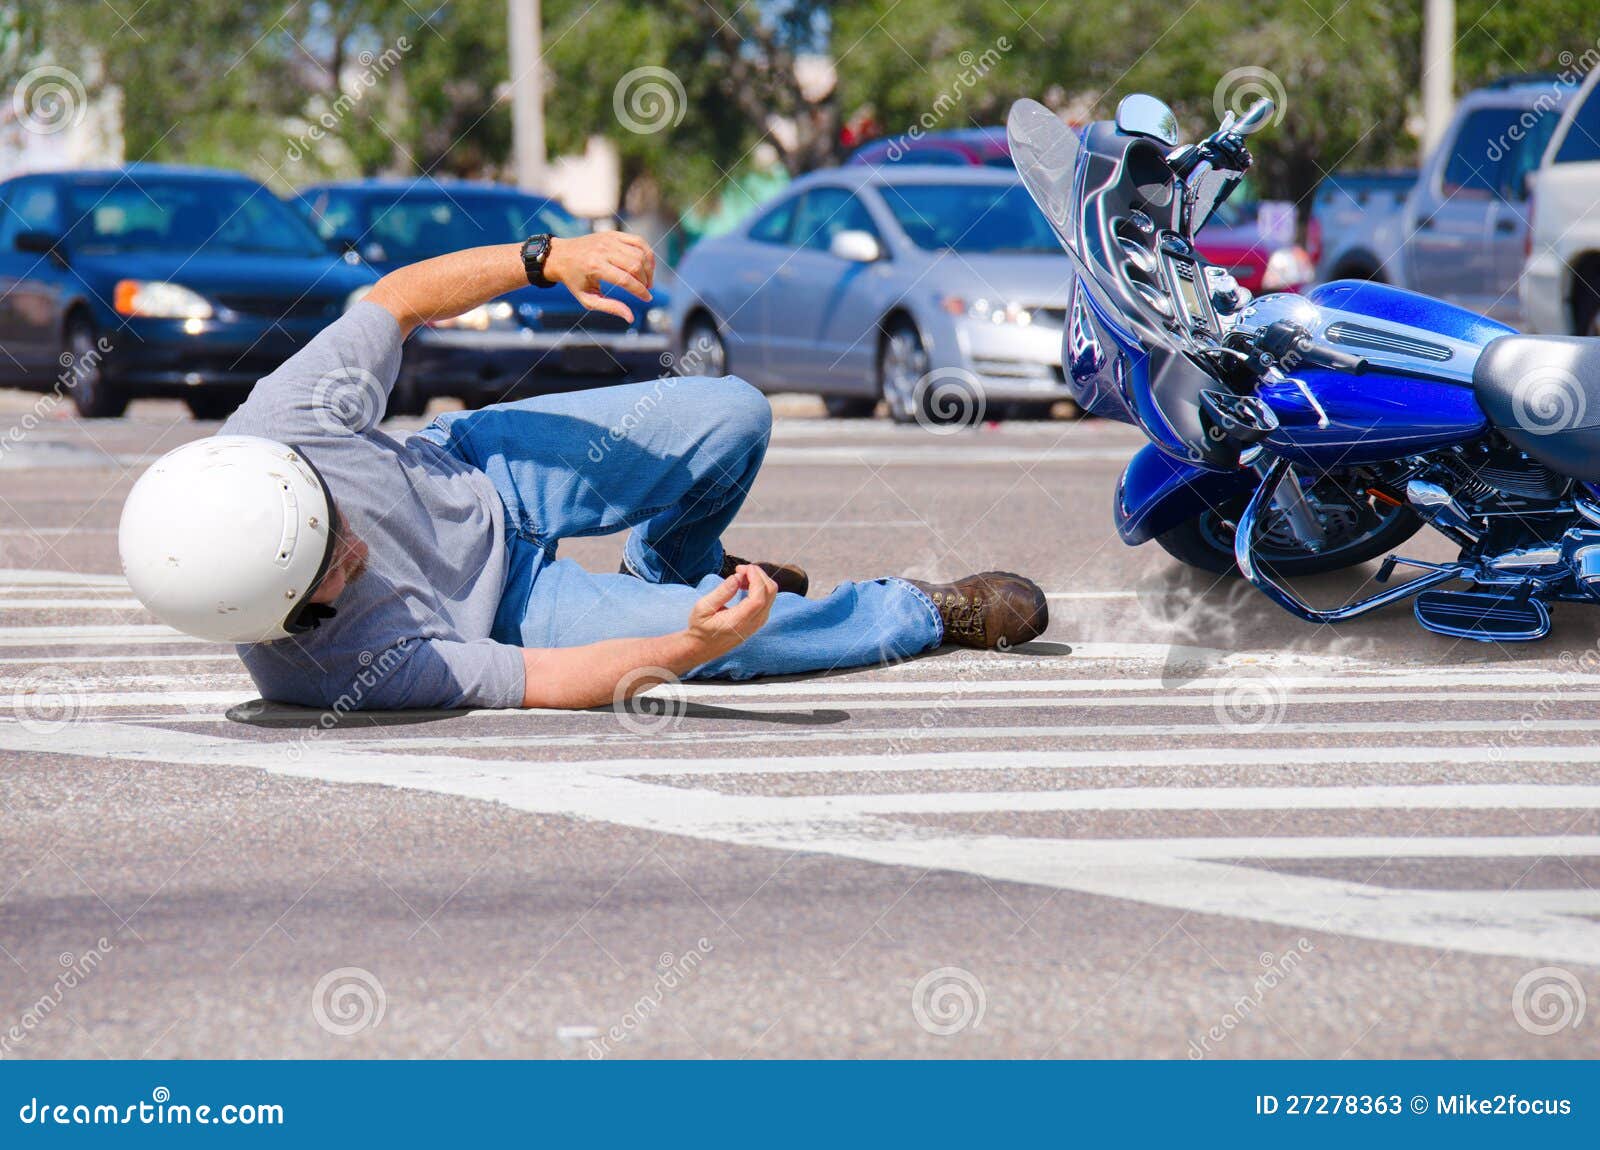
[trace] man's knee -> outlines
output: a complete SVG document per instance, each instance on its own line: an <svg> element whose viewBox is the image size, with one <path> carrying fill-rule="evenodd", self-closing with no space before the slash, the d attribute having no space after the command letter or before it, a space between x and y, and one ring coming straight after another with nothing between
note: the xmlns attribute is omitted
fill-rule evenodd
<svg viewBox="0 0 1600 1150"><path fill-rule="evenodd" d="M770 403L762 392L738 377L729 375L718 378L702 377L687 380L696 408L715 424L718 431L741 443L765 443L770 434L773 416Z"/></svg>

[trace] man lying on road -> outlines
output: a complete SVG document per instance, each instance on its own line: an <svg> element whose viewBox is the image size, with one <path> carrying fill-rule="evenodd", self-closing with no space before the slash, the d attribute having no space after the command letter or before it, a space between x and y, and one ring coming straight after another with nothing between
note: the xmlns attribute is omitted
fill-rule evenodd
<svg viewBox="0 0 1600 1150"><path fill-rule="evenodd" d="M842 584L824 599L806 599L807 577L798 567L746 562L725 553L720 540L756 478L770 435L771 409L763 395L737 378L681 378L537 398L444 415L402 443L376 429L399 368L403 340L421 323L456 316L527 284L564 283L587 307L629 318L627 305L600 293L604 281L648 301L655 258L638 237L606 233L465 250L397 270L289 361L261 381L217 436L180 447L152 465L127 497L118 537L124 570L139 599L165 623L202 638L233 642L264 698L339 708L586 707L606 704L669 676L740 679L893 661L950 642L983 648L1026 642L1046 627L1046 600L1034 583L1011 574L988 573L937 586L896 578ZM621 573L594 573L555 555L559 540L631 529Z"/></svg>

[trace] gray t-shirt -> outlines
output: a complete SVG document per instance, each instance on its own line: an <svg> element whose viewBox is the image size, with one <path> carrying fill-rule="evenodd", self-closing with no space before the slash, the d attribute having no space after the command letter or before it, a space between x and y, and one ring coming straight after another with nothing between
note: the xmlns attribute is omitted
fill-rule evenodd
<svg viewBox="0 0 1600 1150"><path fill-rule="evenodd" d="M275 642L240 646L238 652L263 696L272 700L331 708L518 707L524 697L524 666L520 649L489 639L505 578L504 507L488 476L425 440L413 437L402 444L375 429L399 370L403 342L397 320L377 304L360 303L257 385L220 433L257 435L293 445L321 472L343 521L369 546L368 571L345 589L335 604L338 614L313 631Z"/></svg>

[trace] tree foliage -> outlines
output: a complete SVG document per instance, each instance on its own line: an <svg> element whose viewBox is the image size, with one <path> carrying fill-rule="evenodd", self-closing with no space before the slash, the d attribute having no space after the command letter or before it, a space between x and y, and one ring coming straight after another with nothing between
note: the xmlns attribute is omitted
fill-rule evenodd
<svg viewBox="0 0 1600 1150"><path fill-rule="evenodd" d="M1159 0L751 0L543 0L547 129L551 153L577 151L595 133L615 142L633 192L682 210L734 176L757 143L770 138L794 172L838 160L841 123L865 116L889 134L1001 122L1012 99L1030 95L1081 116L1107 116L1128 91L1149 90L1174 104L1191 135L1209 129L1223 105L1259 90L1282 96L1281 118L1254 143L1264 192L1300 198L1332 167L1413 162L1423 0L1199 0L1186 8ZM422 171L478 176L505 173L511 146L505 0L454 0L435 9L401 0L147 0L29 0L0 10L0 64L9 79L39 54L81 69L87 81L120 87L128 157L244 166L286 187L328 174ZM1456 84L1462 91L1503 73L1565 69L1596 45L1591 0L1460 0ZM806 90L796 64L809 54L833 57L837 89Z"/></svg>

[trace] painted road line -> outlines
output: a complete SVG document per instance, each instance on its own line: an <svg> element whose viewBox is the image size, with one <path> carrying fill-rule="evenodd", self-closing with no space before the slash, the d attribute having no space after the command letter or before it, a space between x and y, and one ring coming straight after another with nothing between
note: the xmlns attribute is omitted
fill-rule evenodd
<svg viewBox="0 0 1600 1150"><path fill-rule="evenodd" d="M50 599L0 598L0 610L143 610L143 604L136 599L129 598L117 599Z"/></svg>
<svg viewBox="0 0 1600 1150"><path fill-rule="evenodd" d="M1456 746L1392 745L1314 747L1239 747L1230 745L1136 750L1046 750L923 752L889 756L883 754L684 759L608 759L584 764L592 773L639 778L663 777L870 774L959 771L997 773L1030 770L1078 770L1141 767L1275 767L1289 765L1406 765L1435 766L1444 761L1455 765L1532 763L1568 765L1600 763L1600 746Z"/></svg>
<svg viewBox="0 0 1600 1150"><path fill-rule="evenodd" d="M518 810L597 821L748 847L836 856L923 871L956 872L1180 909L1446 950L1590 964L1600 949L1600 895L1572 890L1526 893L1395 889L1185 857L1167 851L1202 849L1214 840L1070 840L941 833L923 826L846 812L821 821L790 798L725 795L701 789L675 788L598 774L593 765L475 761L469 771L452 757L344 753L310 738L295 748L144 727L78 724L47 733L0 721L0 748L22 752L244 768L346 784L375 784L502 803ZM1596 852L1600 841L1590 835L1523 840L1527 851ZM1421 848L1412 839L1341 840L1343 851L1364 847L1396 858ZM1448 845L1479 859L1507 854L1508 840L1457 838ZM1251 842L1271 850L1275 840L1227 840L1230 857L1245 857ZM1282 844L1304 852L1305 840Z"/></svg>
<svg viewBox="0 0 1600 1150"><path fill-rule="evenodd" d="M128 585L125 579L119 575L88 574L70 571L50 570L38 570L23 568L0 568L0 591L33 584L118 587L125 590Z"/></svg>
<svg viewBox="0 0 1600 1150"><path fill-rule="evenodd" d="M1231 737L1241 740L1324 734L1345 737L1362 734L1502 734L1514 729L1517 742L1535 736L1600 731L1600 720L1546 719L1524 725L1505 720L1392 721L1338 720L1299 723L1281 722L1252 729L1235 728L1221 721L1189 724L1107 724L971 727L914 726L851 726L845 729L784 729L721 731L707 729L593 732L552 735L401 735L375 739L360 740L359 750L378 750L398 745L408 748L451 749L549 748L649 744L654 747L722 745L846 743L879 740L892 744L911 742L980 742L1029 738L1067 741L1093 738L1160 739Z"/></svg>
<svg viewBox="0 0 1600 1150"><path fill-rule="evenodd" d="M0 628L0 647L23 648L96 644L107 645L162 644L213 646L206 641L194 638L160 624L8 626Z"/></svg>
<svg viewBox="0 0 1600 1150"><path fill-rule="evenodd" d="M821 813L954 815L976 813L1162 812L1205 812L1369 810L1600 810L1600 785L1520 784L1480 784L1242 787L1139 787L1043 791L966 792L816 796L800 797Z"/></svg>

